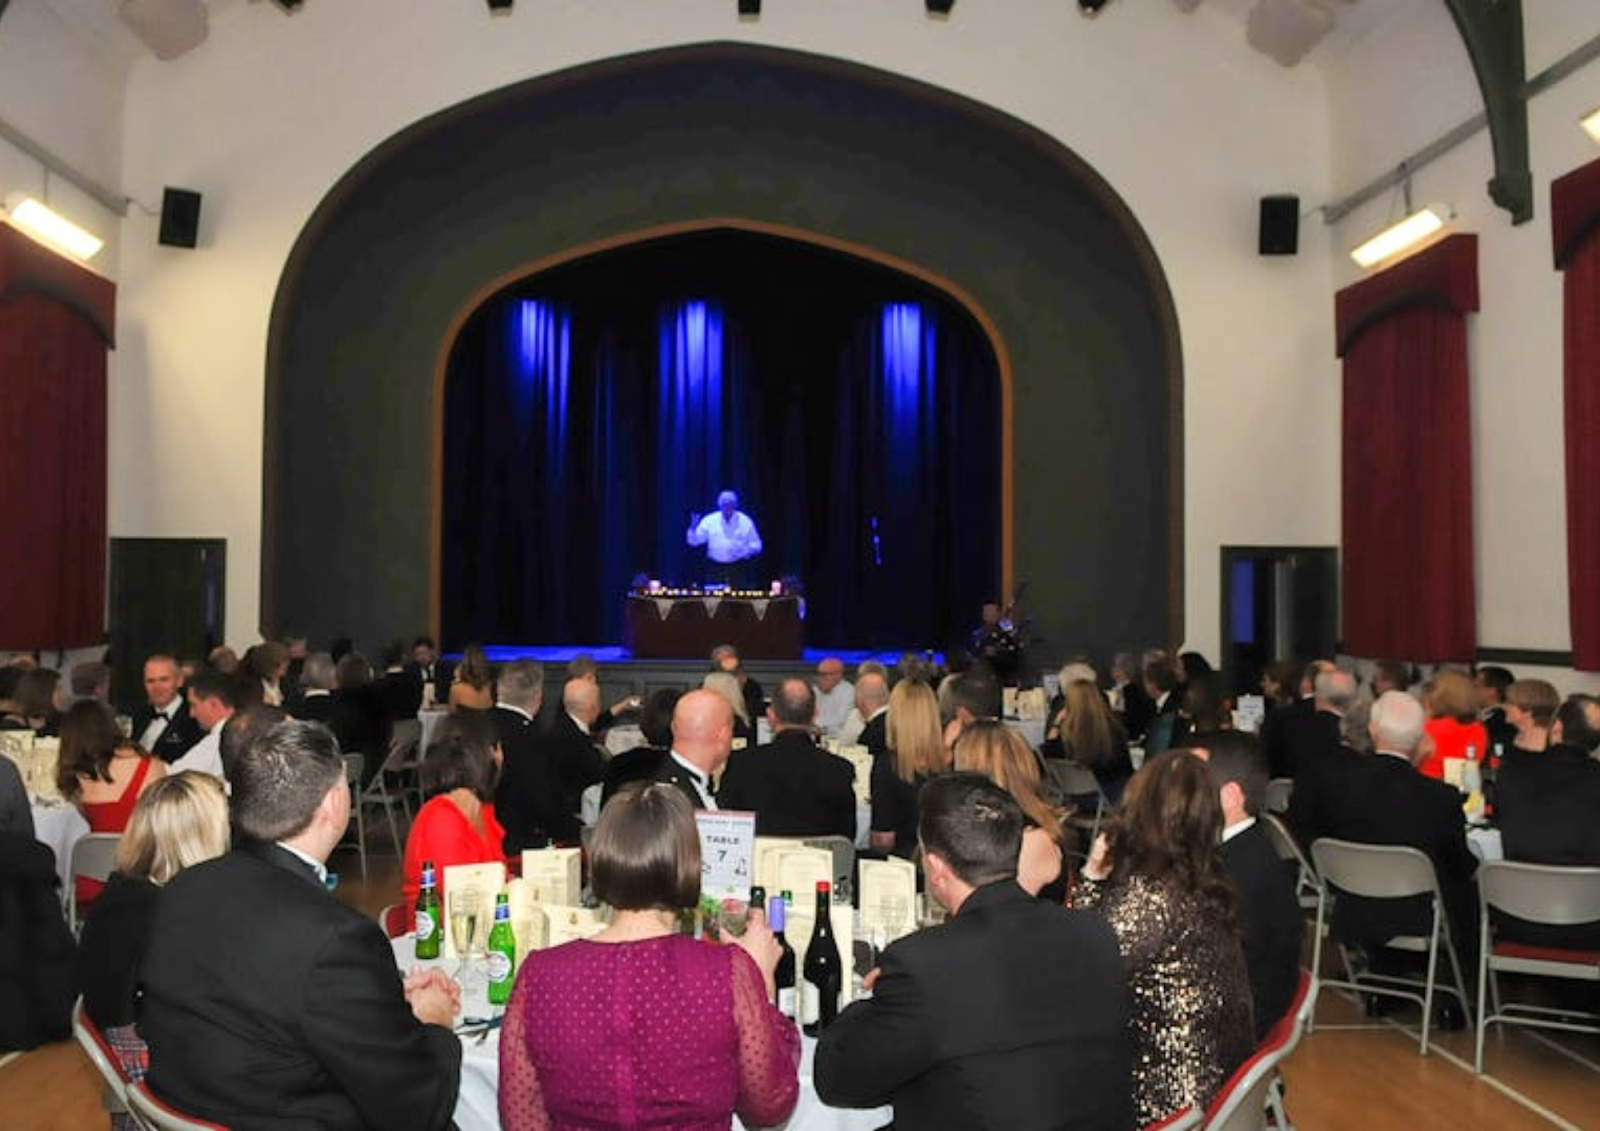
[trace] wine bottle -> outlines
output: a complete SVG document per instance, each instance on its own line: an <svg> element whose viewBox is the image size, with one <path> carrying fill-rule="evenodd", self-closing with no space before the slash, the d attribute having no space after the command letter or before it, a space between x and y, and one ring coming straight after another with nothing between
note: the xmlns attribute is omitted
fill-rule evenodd
<svg viewBox="0 0 1600 1131"><path fill-rule="evenodd" d="M443 924L439 898L436 886L436 872L432 860L423 861L419 896L415 908L414 928L415 958L420 959L436 959L440 957L443 937Z"/></svg>
<svg viewBox="0 0 1600 1131"><path fill-rule="evenodd" d="M816 1037L832 1023L837 1015L843 975L843 968L831 924L831 884L827 881L818 881L816 888L816 908L815 921L805 958L802 1010L805 1034Z"/></svg>
<svg viewBox="0 0 1600 1131"><path fill-rule="evenodd" d="M789 1018L797 1020L796 983L796 957L793 948L787 941L785 931L787 914L785 902L781 896L771 896L768 902L767 912L769 925L782 952L775 970L776 1005L780 1012Z"/></svg>

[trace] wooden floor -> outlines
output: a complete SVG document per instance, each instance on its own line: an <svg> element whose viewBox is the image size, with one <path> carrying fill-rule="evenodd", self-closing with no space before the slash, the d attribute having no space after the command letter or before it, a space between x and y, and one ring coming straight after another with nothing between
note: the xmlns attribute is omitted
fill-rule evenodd
<svg viewBox="0 0 1600 1131"><path fill-rule="evenodd" d="M1303 1131L1353 1131L1489 1129L1504 1131L1552 1127L1600 1129L1600 1039L1557 1033L1560 1044L1595 1063L1594 1069L1576 1061L1525 1030L1492 1029L1487 1042L1485 1077L1472 1074L1473 1033L1435 1034L1437 1047L1422 1059L1406 1013L1378 1023L1366 1020L1351 1002L1330 991L1318 1004L1316 1030L1305 1038L1285 1067L1286 1105L1292 1122ZM99 1080L80 1050L70 1040L16 1057L0 1066L0 1126L11 1131L97 1131L110 1125L99 1104ZM363 882L355 854L341 851L331 863L341 876L337 897L375 917L385 904L399 900L399 863L393 855L369 855L369 876Z"/></svg>

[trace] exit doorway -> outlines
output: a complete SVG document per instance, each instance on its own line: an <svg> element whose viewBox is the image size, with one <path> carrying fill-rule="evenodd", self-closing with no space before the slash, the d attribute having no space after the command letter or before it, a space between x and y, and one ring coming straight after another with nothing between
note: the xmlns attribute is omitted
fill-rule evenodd
<svg viewBox="0 0 1600 1131"><path fill-rule="evenodd" d="M1224 677L1234 694L1257 692L1262 671L1275 659L1302 661L1335 654L1338 634L1338 561L1335 547L1292 547L1224 546L1221 550L1221 609Z"/></svg>

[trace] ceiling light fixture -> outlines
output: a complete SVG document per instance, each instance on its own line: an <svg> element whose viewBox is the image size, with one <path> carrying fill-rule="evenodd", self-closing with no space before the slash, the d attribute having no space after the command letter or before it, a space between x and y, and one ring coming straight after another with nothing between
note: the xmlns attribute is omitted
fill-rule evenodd
<svg viewBox="0 0 1600 1131"><path fill-rule="evenodd" d="M103 247L104 241L61 215L37 199L19 192L7 195L5 202L7 211L13 224L38 239L81 260L89 260Z"/></svg>
<svg viewBox="0 0 1600 1131"><path fill-rule="evenodd" d="M1580 121L1580 125L1593 140L1600 144L1600 107L1586 114Z"/></svg>
<svg viewBox="0 0 1600 1131"><path fill-rule="evenodd" d="M925 6L926 14L929 18L947 20L950 16L955 0L925 0Z"/></svg>
<svg viewBox="0 0 1600 1131"><path fill-rule="evenodd" d="M1351 257L1361 267L1368 268L1396 256L1420 243L1441 230L1455 217L1454 211L1448 204L1430 204L1413 213L1370 238L1351 251Z"/></svg>

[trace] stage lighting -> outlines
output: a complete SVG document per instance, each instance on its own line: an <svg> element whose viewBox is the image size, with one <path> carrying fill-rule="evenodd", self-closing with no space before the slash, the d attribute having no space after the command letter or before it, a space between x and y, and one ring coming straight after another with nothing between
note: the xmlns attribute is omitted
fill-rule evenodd
<svg viewBox="0 0 1600 1131"><path fill-rule="evenodd" d="M759 19L761 12L761 0L737 0L737 12L739 19L746 21L753 21Z"/></svg>
<svg viewBox="0 0 1600 1131"><path fill-rule="evenodd" d="M925 0L926 13L929 18L942 19L948 19L954 4L955 0Z"/></svg>
<svg viewBox="0 0 1600 1131"><path fill-rule="evenodd" d="M1109 2L1109 0L1077 0L1080 14L1088 18L1095 18Z"/></svg>

